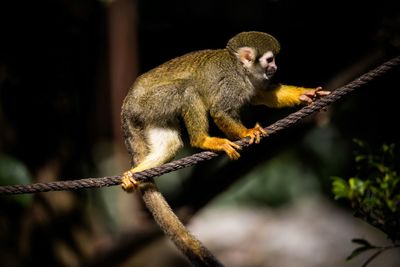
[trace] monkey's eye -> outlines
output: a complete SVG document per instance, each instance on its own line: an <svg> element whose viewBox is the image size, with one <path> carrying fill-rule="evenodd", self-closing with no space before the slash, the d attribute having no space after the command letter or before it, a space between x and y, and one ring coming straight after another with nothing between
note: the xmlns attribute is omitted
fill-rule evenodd
<svg viewBox="0 0 400 267"><path fill-rule="evenodd" d="M270 57L265 60L269 63L272 63L274 59L273 57Z"/></svg>

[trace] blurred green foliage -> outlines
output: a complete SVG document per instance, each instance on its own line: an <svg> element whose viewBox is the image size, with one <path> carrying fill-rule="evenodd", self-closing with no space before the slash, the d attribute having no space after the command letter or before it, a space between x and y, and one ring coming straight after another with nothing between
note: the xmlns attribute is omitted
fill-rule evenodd
<svg viewBox="0 0 400 267"><path fill-rule="evenodd" d="M400 235L400 180L399 169L400 167L399 148L398 144L384 144L379 147L374 149L365 142L358 139L354 139L354 143L356 144L355 159L357 174L353 177L346 179L339 177L333 177L332 190L336 199L346 199L350 201L355 215L384 232L394 245L387 247L380 247L372 245L367 241L363 239L353 239L353 242L362 245L355 249L348 259L352 258L367 250L377 249L377 252L371 256L363 266L365 266L374 258L385 250L391 248L399 247Z"/></svg>
<svg viewBox="0 0 400 267"><path fill-rule="evenodd" d="M16 159L6 155L0 153L0 185L6 185L23 184L32 183L32 177L26 166L21 162ZM26 194L18 195L11 197L7 197L7 199L14 200L20 204L27 205L31 203L32 199L32 195Z"/></svg>

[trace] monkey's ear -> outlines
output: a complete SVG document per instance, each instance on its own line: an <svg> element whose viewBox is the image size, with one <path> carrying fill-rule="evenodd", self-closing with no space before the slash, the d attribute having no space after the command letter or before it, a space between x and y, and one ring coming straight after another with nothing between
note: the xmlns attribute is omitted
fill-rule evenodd
<svg viewBox="0 0 400 267"><path fill-rule="evenodd" d="M254 49L250 47L242 47L238 49L237 54L238 59L246 66L251 66L255 61L256 57L256 53Z"/></svg>

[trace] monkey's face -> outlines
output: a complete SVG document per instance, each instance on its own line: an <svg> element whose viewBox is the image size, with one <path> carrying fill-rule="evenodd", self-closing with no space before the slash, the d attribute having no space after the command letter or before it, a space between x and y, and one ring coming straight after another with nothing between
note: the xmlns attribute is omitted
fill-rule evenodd
<svg viewBox="0 0 400 267"><path fill-rule="evenodd" d="M243 47L238 50L236 55L243 65L247 72L252 82L257 83L263 83L271 79L275 73L277 69L275 62L275 58L273 52L269 51L261 55L257 55L256 50L250 47Z"/></svg>
<svg viewBox="0 0 400 267"><path fill-rule="evenodd" d="M270 51L268 51L260 57L259 58L257 63L255 63L259 65L259 71L262 76L265 80L268 80L272 78L275 73L277 69L277 64L276 66L274 54Z"/></svg>

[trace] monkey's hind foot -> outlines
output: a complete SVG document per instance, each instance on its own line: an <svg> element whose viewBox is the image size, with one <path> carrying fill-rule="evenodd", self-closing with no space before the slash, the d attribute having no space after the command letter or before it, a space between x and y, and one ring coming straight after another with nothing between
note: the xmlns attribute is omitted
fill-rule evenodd
<svg viewBox="0 0 400 267"><path fill-rule="evenodd" d="M208 137L204 139L204 140L199 146L200 148L213 150L214 151L222 151L226 153L228 157L232 160L236 160L240 158L240 154L236 151L241 149L241 147L233 142L227 139L223 138L212 137Z"/></svg>
<svg viewBox="0 0 400 267"><path fill-rule="evenodd" d="M124 190L129 193L134 191L138 188L139 184L139 182L135 180L134 175L135 174L131 171L128 171L124 173L121 179L121 185L123 189Z"/></svg>

